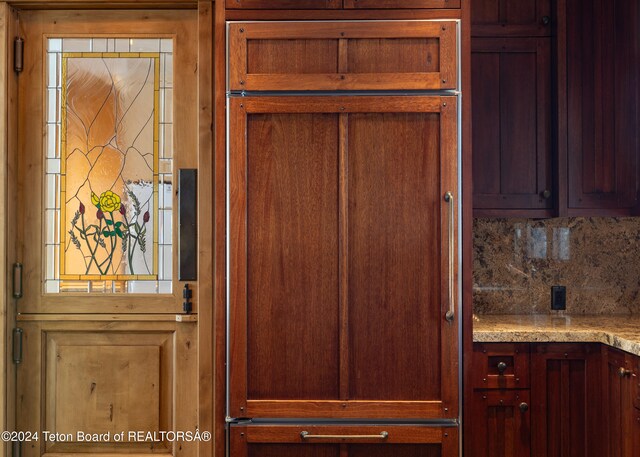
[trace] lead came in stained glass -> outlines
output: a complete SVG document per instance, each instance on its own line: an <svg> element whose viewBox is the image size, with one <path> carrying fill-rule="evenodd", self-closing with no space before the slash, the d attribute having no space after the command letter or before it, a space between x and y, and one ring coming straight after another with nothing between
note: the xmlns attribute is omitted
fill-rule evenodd
<svg viewBox="0 0 640 457"><path fill-rule="evenodd" d="M171 129L171 117L163 107L171 106L171 88L168 83L170 52L114 52L122 39L49 39L49 59L48 83L47 161L46 274L45 291L158 292L171 292L171 228L172 164L171 145L165 140ZM130 39L130 49L166 50L168 40ZM108 52L65 52L71 49L104 48L105 44Z"/></svg>

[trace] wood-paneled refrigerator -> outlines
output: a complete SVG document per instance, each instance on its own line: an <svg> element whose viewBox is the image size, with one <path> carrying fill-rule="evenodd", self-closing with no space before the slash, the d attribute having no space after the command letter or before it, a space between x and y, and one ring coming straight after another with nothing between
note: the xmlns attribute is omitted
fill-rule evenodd
<svg viewBox="0 0 640 457"><path fill-rule="evenodd" d="M227 147L228 413L230 455L246 457L291 456L458 456L460 331L459 252L460 191L458 21L334 21L330 22L228 22L228 52Z"/></svg>

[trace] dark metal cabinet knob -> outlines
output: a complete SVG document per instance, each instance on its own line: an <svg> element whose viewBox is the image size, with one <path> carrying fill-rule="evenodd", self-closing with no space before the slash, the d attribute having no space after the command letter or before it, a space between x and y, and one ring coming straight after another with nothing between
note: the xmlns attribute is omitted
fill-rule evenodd
<svg viewBox="0 0 640 457"><path fill-rule="evenodd" d="M523 402L521 403L520 403L519 407L522 413L528 412L529 406L527 403Z"/></svg>
<svg viewBox="0 0 640 457"><path fill-rule="evenodd" d="M541 20L542 24L546 26L550 24L551 20L549 16L543 16Z"/></svg>
<svg viewBox="0 0 640 457"><path fill-rule="evenodd" d="M506 370L507 366L508 365L504 362L500 362L497 364L497 368L500 375L503 375Z"/></svg>
<svg viewBox="0 0 640 457"><path fill-rule="evenodd" d="M623 368L625 367L620 367L618 372L620 377L622 378L631 376L632 372L633 371Z"/></svg>
<svg viewBox="0 0 640 457"><path fill-rule="evenodd" d="M552 193L551 191L547 189L542 192L541 195L544 199L549 199L551 197Z"/></svg>

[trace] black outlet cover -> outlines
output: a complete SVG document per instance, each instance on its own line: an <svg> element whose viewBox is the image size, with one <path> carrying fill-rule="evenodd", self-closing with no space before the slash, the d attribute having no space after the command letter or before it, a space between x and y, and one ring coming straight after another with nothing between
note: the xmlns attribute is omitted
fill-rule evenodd
<svg viewBox="0 0 640 457"><path fill-rule="evenodd" d="M566 310L566 286L552 286L551 291L551 310Z"/></svg>

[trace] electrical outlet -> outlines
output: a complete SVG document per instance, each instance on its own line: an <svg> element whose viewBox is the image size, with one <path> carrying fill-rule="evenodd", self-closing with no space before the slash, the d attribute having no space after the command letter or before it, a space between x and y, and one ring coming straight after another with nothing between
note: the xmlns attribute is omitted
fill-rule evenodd
<svg viewBox="0 0 640 457"><path fill-rule="evenodd" d="M566 310L566 286L552 286L551 291L551 310Z"/></svg>

